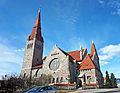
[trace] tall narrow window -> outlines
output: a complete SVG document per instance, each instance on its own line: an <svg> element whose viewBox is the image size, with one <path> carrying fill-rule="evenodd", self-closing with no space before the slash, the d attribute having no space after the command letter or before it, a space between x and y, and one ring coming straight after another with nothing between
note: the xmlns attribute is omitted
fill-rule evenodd
<svg viewBox="0 0 120 93"><path fill-rule="evenodd" d="M26 73L24 73L24 79L26 77Z"/></svg>
<svg viewBox="0 0 120 93"><path fill-rule="evenodd" d="M59 78L57 76L56 83L60 82L59 81Z"/></svg>
<svg viewBox="0 0 120 93"><path fill-rule="evenodd" d="M39 70L40 69L38 69L35 74L36 78Z"/></svg>
<svg viewBox="0 0 120 93"><path fill-rule="evenodd" d="M49 78L49 83L51 83L51 78Z"/></svg>
<svg viewBox="0 0 120 93"><path fill-rule="evenodd" d="M53 78L52 83L55 83L55 78Z"/></svg>
<svg viewBox="0 0 120 93"><path fill-rule="evenodd" d="M60 82L64 81L63 80L63 77L61 77Z"/></svg>
<svg viewBox="0 0 120 93"><path fill-rule="evenodd" d="M38 57L37 59L37 63L39 61Z"/></svg>

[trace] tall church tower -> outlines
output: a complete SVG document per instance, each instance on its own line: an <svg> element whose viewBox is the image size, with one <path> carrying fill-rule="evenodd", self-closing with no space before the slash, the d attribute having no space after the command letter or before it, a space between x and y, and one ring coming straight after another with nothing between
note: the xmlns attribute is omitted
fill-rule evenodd
<svg viewBox="0 0 120 93"><path fill-rule="evenodd" d="M43 52L43 42L44 44L43 38L41 33L41 29L40 16L40 10L38 10L38 15L34 26L32 30L32 32L29 36L27 40L26 46L25 49L23 64L21 74L22 77L31 77L32 75L32 69L36 66L41 65L43 64L42 60Z"/></svg>

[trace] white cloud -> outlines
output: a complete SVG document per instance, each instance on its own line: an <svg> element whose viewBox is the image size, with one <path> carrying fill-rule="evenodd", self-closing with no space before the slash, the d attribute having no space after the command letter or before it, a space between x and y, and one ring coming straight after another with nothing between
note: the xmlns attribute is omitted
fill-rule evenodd
<svg viewBox="0 0 120 93"><path fill-rule="evenodd" d="M98 0L98 2L102 5L106 7L111 8L111 14L120 16L120 0Z"/></svg>
<svg viewBox="0 0 120 93"><path fill-rule="evenodd" d="M109 61L115 57L116 58L120 57L120 44L116 44L118 45L109 45L104 47L99 50L99 54L100 62L102 65L105 65L109 63Z"/></svg>
<svg viewBox="0 0 120 93"><path fill-rule="evenodd" d="M26 49L22 48L21 49L17 49L14 51L18 52L22 52Z"/></svg>
<svg viewBox="0 0 120 93"><path fill-rule="evenodd" d="M118 15L120 16L120 9L116 9L118 10L114 12L111 14Z"/></svg>
<svg viewBox="0 0 120 93"><path fill-rule="evenodd" d="M20 72L21 67L23 59L23 50L25 49L21 48L23 49L17 49L11 46L10 46L0 43L0 77L2 74L15 73L13 72L17 73Z"/></svg>
<svg viewBox="0 0 120 93"><path fill-rule="evenodd" d="M109 62L105 61L100 61L100 64L103 66L109 64Z"/></svg>
<svg viewBox="0 0 120 93"><path fill-rule="evenodd" d="M101 4L106 3L102 0L99 0L100 5Z"/></svg>

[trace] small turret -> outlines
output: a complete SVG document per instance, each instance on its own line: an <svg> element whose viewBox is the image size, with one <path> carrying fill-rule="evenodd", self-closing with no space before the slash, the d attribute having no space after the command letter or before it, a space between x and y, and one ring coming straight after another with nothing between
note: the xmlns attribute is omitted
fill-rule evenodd
<svg viewBox="0 0 120 93"><path fill-rule="evenodd" d="M83 57L83 52L82 54L83 50L83 49L81 45L80 46L80 58L82 61Z"/></svg>

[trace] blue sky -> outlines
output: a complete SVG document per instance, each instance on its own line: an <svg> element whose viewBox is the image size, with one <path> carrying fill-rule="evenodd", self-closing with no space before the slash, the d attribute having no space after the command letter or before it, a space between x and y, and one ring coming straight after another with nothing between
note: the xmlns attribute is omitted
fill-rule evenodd
<svg viewBox="0 0 120 93"><path fill-rule="evenodd" d="M40 6L41 10L41 18L42 32L44 39L44 55L46 55L51 51L52 47L56 44L61 48L66 51L79 50L81 44L85 49L86 47L90 53L91 43L91 41L94 40L100 59L101 69L103 73L103 75L107 69L110 73L114 73L116 77L120 77L120 73L119 69L120 63L119 58L120 60L120 38L119 40L120 34L120 0L0 0L0 55L0 75L2 75L10 73L20 73L21 68L23 60L24 49L27 37L31 32L33 26L35 22L37 15L37 11Z"/></svg>

